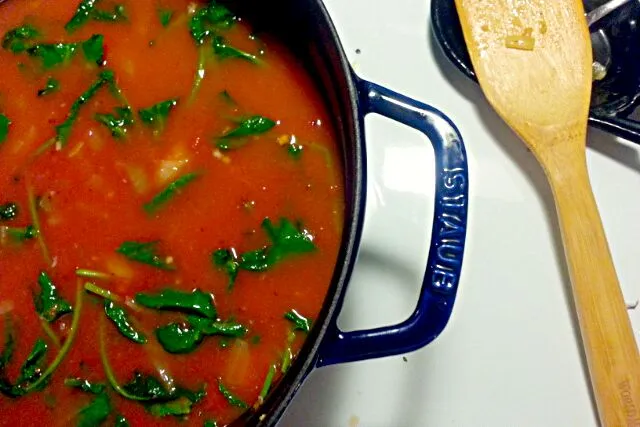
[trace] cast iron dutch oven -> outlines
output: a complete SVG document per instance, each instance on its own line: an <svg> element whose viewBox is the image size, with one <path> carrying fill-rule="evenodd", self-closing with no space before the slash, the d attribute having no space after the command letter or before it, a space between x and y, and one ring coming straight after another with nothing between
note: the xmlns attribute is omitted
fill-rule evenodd
<svg viewBox="0 0 640 427"><path fill-rule="evenodd" d="M315 79L326 98L326 102L335 119L334 123L342 148L346 198L345 225L341 249L331 285L321 311L305 344L292 367L258 410L247 413L233 425L274 426L307 376L316 367L406 353L427 345L441 333L451 315L460 277L465 240L468 202L468 184L467 161L462 138L453 123L436 109L357 77L350 68L331 20L321 0L244 0L226 2L230 8L250 21L256 33L269 33L284 41ZM419 299L412 315L402 323L377 329L343 332L337 327L336 320L341 309L346 289L358 251L364 216L366 180L366 159L363 132L364 116L371 113L381 114L423 132L432 144L435 156L435 198L430 251Z"/></svg>

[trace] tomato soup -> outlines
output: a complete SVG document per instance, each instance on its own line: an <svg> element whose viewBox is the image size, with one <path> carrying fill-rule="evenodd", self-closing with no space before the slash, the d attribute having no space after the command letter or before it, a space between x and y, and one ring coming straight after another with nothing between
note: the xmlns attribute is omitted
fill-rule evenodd
<svg viewBox="0 0 640 427"><path fill-rule="evenodd" d="M250 23L233 13L233 4L179 0L11 0L0 3L0 340L0 424L49 426L146 425L225 426L249 409L258 407L291 365L320 310L334 270L343 224L344 198L341 162L328 111L300 60L267 34L253 34Z"/></svg>

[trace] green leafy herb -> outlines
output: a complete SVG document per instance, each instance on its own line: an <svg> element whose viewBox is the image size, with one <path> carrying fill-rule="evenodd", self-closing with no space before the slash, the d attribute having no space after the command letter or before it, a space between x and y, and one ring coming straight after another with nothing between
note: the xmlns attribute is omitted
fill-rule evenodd
<svg viewBox="0 0 640 427"><path fill-rule="evenodd" d="M197 10L190 20L189 27L191 35L199 51L197 68L189 101L193 101L205 76L205 72L207 59L207 51L204 44L220 31L226 30L230 28L235 24L236 18L229 9L215 1L210 1L206 6Z"/></svg>
<svg viewBox="0 0 640 427"><path fill-rule="evenodd" d="M44 68L49 69L61 64L67 63L73 56L77 48L77 43L71 43L67 44L63 43L57 43L53 44L42 44L36 45L28 50L29 55L40 59Z"/></svg>
<svg viewBox="0 0 640 427"><path fill-rule="evenodd" d="M145 375L139 372L135 372L133 380L123 386L124 389L130 394L144 401L161 400L168 400L174 397L172 390L167 390L163 385L160 380L150 375Z"/></svg>
<svg viewBox="0 0 640 427"><path fill-rule="evenodd" d="M312 235L306 230L300 228L285 218L281 218L278 225L274 225L268 217L262 223L262 227L271 242L269 246L259 249L246 252L237 257L234 250L226 249L219 249L212 254L212 261L215 266L226 272L229 278L229 289L233 288L239 269L253 272L261 272L271 268L283 259L291 255L307 253L317 250Z"/></svg>
<svg viewBox="0 0 640 427"><path fill-rule="evenodd" d="M128 397L145 403L148 411L155 416L161 417L171 415L186 415L190 413L193 405L197 404L206 396L206 392L203 390L195 392L181 387L175 387L171 390L167 390L157 378L136 372L135 371L133 380L122 387Z"/></svg>
<svg viewBox="0 0 640 427"><path fill-rule="evenodd" d="M53 282L46 272L42 271L39 276L38 281L41 291L35 298L35 303L36 309L41 318L49 322L53 322L54 321L63 315L73 311L72 306L59 295Z"/></svg>
<svg viewBox="0 0 640 427"><path fill-rule="evenodd" d="M258 399L259 404L263 404L264 400L268 394L272 384L276 371L276 366L272 364L269 368Z"/></svg>
<svg viewBox="0 0 640 427"><path fill-rule="evenodd" d="M164 124L170 112L178 104L178 99L171 99L156 104L148 108L140 109L139 112L139 116L143 123L152 128L157 132L159 132L164 128Z"/></svg>
<svg viewBox="0 0 640 427"><path fill-rule="evenodd" d="M92 12L96 3L100 0L82 0L78 6L75 13L69 22L65 26L65 30L70 33L75 31L89 21Z"/></svg>
<svg viewBox="0 0 640 427"><path fill-rule="evenodd" d="M287 145L287 151L290 156L295 159L299 159L303 151L304 147L301 145L294 142L292 142Z"/></svg>
<svg viewBox="0 0 640 427"><path fill-rule="evenodd" d="M28 206L30 215L32 219L32 223L35 230L37 240L41 250L44 259L47 265L52 265L52 260L47 246L43 235L41 231L40 220L37 205L37 201L35 195L31 186L27 186Z"/></svg>
<svg viewBox="0 0 640 427"><path fill-rule="evenodd" d="M173 199L176 195L180 194L184 188L195 180L200 176L198 173L189 173L182 176L169 184L149 202L144 205L144 210L149 214L153 214L166 204L169 200Z"/></svg>
<svg viewBox="0 0 640 427"><path fill-rule="evenodd" d="M169 24L172 18L174 13L172 10L166 9L158 9L157 14L158 12L158 18L160 22L163 27L167 27Z"/></svg>
<svg viewBox="0 0 640 427"><path fill-rule="evenodd" d="M118 415L116 418L115 423L115 427L130 427L130 425L126 418L122 415Z"/></svg>
<svg viewBox="0 0 640 427"><path fill-rule="evenodd" d="M104 37L101 35L93 35L86 41L82 43L82 49L85 57L88 62L95 63L98 65L102 64L104 56Z"/></svg>
<svg viewBox="0 0 640 427"><path fill-rule="evenodd" d="M112 11L106 10L102 10L94 9L92 16L94 20L98 21L109 22L118 22L127 21L128 17L124 6L122 5L115 5Z"/></svg>
<svg viewBox="0 0 640 427"><path fill-rule="evenodd" d="M270 265L267 256L267 249L265 248L247 252L241 255L239 266L241 268L248 271L259 272L264 271L268 269Z"/></svg>
<svg viewBox="0 0 640 427"><path fill-rule="evenodd" d="M22 365L20 374L17 380L17 385L22 385L32 383L38 379L42 372L42 366L45 360L48 347L46 343L42 339L38 339L35 343L33 348L23 365Z"/></svg>
<svg viewBox="0 0 640 427"><path fill-rule="evenodd" d="M37 94L39 97L48 95L55 92L59 90L59 85L60 87L59 81L51 77L50 76L47 80L45 87L42 89L38 90Z"/></svg>
<svg viewBox="0 0 640 427"><path fill-rule="evenodd" d="M213 252L212 257L212 261L215 266L219 267L225 271L229 277L228 288L230 290L232 289L235 283L239 269L239 263L231 250L227 249L220 249Z"/></svg>
<svg viewBox="0 0 640 427"><path fill-rule="evenodd" d="M301 229L285 218L281 218L277 226L273 224L268 217L263 221L262 226L272 243L271 247L268 249L267 258L267 263L271 266L288 256L294 254L299 254L312 252L316 250L316 246L313 242L313 237L307 230Z"/></svg>
<svg viewBox="0 0 640 427"><path fill-rule="evenodd" d="M220 392L230 405L244 409L248 409L250 407L243 401L237 397L233 394L225 387L220 379L218 381L218 388Z"/></svg>
<svg viewBox="0 0 640 427"><path fill-rule="evenodd" d="M172 323L161 327L156 330L156 336L159 342L167 352L177 354L189 353L195 350L201 343L205 336L212 335L231 337L241 337L247 334L247 328L237 322L231 321L221 322L221 321L194 316L188 316L188 322L180 323Z"/></svg>
<svg viewBox="0 0 640 427"><path fill-rule="evenodd" d="M191 35L197 46L201 45L217 31L231 28L234 24L236 19L229 9L215 1L210 1L208 5L200 9L192 16L189 27Z"/></svg>
<svg viewBox="0 0 640 427"><path fill-rule="evenodd" d="M308 333L310 330L311 324L312 322L307 318L298 313L295 309L293 309L286 313L285 312L284 318L290 321L294 324L294 331L299 330Z"/></svg>
<svg viewBox="0 0 640 427"><path fill-rule="evenodd" d="M205 293L197 289L190 293L170 289L166 289L157 294L152 294L138 293L135 298L136 302L146 307L161 310L170 310L194 314L212 319L216 319L216 311L211 294Z"/></svg>
<svg viewBox="0 0 640 427"><path fill-rule="evenodd" d="M148 407L149 412L154 416L158 417L173 416L182 416L190 414L193 405L192 401L184 397L180 397L180 398L167 402L153 404Z"/></svg>
<svg viewBox="0 0 640 427"><path fill-rule="evenodd" d="M168 262L167 263L166 257L162 256L157 253L157 246L159 241L144 242L126 241L115 251L133 261L149 265L162 270L175 270L175 266Z"/></svg>
<svg viewBox="0 0 640 427"><path fill-rule="evenodd" d="M4 370L12 360L13 354L15 347L15 341L13 327L13 323L10 316L5 314L5 340L2 352L0 352L0 375L4 374Z"/></svg>
<svg viewBox="0 0 640 427"><path fill-rule="evenodd" d="M158 341L167 352L175 354L182 354L191 352L202 342L203 334L198 330L190 326L177 323L173 323L160 327L156 329L156 336Z"/></svg>
<svg viewBox="0 0 640 427"><path fill-rule="evenodd" d="M38 235L37 231L34 226L30 225L24 227L0 227L3 232L15 242L19 243L36 238Z"/></svg>
<svg viewBox="0 0 640 427"><path fill-rule="evenodd" d="M193 316L189 316L188 319L190 325L205 335L216 335L237 338L245 336L248 331L246 327L239 323L231 320L223 321L209 319Z"/></svg>
<svg viewBox="0 0 640 427"><path fill-rule="evenodd" d="M116 304L112 301L106 300L104 304L106 315L116 326L122 335L134 342L139 344L143 344L147 342L145 335L135 329L132 325L124 308Z"/></svg>
<svg viewBox="0 0 640 427"><path fill-rule="evenodd" d="M104 392L106 388L104 384L96 383L92 383L86 379L80 378L67 378L63 381L66 386L79 389L84 392L89 393L96 394L100 394Z"/></svg>
<svg viewBox="0 0 640 427"><path fill-rule="evenodd" d="M34 391L39 391L44 387L52 375L69 352L77 334L82 304L82 287L78 286L76 294L76 301L72 319L67 338L54 359L43 372L38 374L37 379L32 382L18 385L13 388L11 395L15 397L24 395ZM0 391L6 394L6 381L0 381Z"/></svg>
<svg viewBox="0 0 640 427"><path fill-rule="evenodd" d="M9 127L11 123L11 122L6 115L0 114L0 144L4 143L6 141L9 131Z"/></svg>
<svg viewBox="0 0 640 427"><path fill-rule="evenodd" d="M7 221L15 219L19 212L19 207L15 202L10 202L0 206L0 221Z"/></svg>
<svg viewBox="0 0 640 427"><path fill-rule="evenodd" d="M218 149L225 151L238 148L246 143L245 138L251 136L262 134L267 132L277 124L273 120L257 115L256 115L242 120L237 127L218 138L216 145Z"/></svg>
<svg viewBox="0 0 640 427"><path fill-rule="evenodd" d="M79 43L46 43L34 45L25 50L29 55L40 60L43 68L48 69L68 63L74 56L79 49L82 50L87 61L101 65L104 52L103 47L103 35L93 35L86 41Z"/></svg>
<svg viewBox="0 0 640 427"><path fill-rule="evenodd" d="M74 101L64 122L56 127L56 137L54 141L62 147L66 145L70 136L73 125L78 117L81 107L89 102L102 87L108 84L112 85L115 81L115 76L113 72L109 70L105 70L100 73L99 77L79 98Z"/></svg>
<svg viewBox="0 0 640 427"><path fill-rule="evenodd" d="M127 106L123 107L116 107L114 110L114 114L97 114L94 116L96 121L106 126L111 133L111 135L117 139L125 138L130 126L133 124L133 114L131 108Z"/></svg>
<svg viewBox="0 0 640 427"><path fill-rule="evenodd" d="M104 393L100 393L86 406L79 411L78 418L77 427L93 427L101 425L106 420L110 414L112 409L108 395Z"/></svg>
<svg viewBox="0 0 640 427"><path fill-rule="evenodd" d="M15 344L15 339L13 335L13 328L10 320L7 321L5 347L0 356L0 392L10 397L20 397L25 395L34 391L40 391L45 387L51 376L68 353L74 341L77 332L79 321L79 315L82 307L81 292L81 287L78 287L77 292L76 306L67 338L54 359L49 366L44 370L42 366L44 362L47 350L47 344L39 338L36 342L31 352L22 366L20 374L15 386L11 384L6 376L5 368L11 359Z"/></svg>
<svg viewBox="0 0 640 427"><path fill-rule="evenodd" d="M96 9L96 5L101 0L82 0L77 8L76 12L71 19L65 26L67 32L72 33L84 25L90 20L114 22L123 21L127 19L126 11L123 5L116 5L112 11Z"/></svg>
<svg viewBox="0 0 640 427"><path fill-rule="evenodd" d="M0 354L0 393L10 397L15 397L13 391L14 387L13 386L7 377L6 369L8 365L12 360L16 342L15 342L13 323L11 317L7 314L5 314L5 339L4 346Z"/></svg>
<svg viewBox="0 0 640 427"><path fill-rule="evenodd" d="M219 59L237 58L246 60L255 64L260 62L258 58L254 55L241 50L229 45L224 37L219 35L214 36L212 41L214 53Z"/></svg>
<svg viewBox="0 0 640 427"><path fill-rule="evenodd" d="M217 427L217 422L213 420L206 420L203 425L203 427Z"/></svg>
<svg viewBox="0 0 640 427"><path fill-rule="evenodd" d="M35 43L35 39L39 37L40 35L39 31L34 27L28 24L13 29L7 32L3 38L2 43L2 47L7 50L9 50L13 53L21 53L32 47Z"/></svg>

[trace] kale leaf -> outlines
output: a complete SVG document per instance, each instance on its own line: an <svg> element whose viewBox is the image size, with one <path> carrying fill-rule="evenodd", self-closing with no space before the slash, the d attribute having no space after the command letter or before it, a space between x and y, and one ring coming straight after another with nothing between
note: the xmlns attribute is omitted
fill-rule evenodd
<svg viewBox="0 0 640 427"><path fill-rule="evenodd" d="M107 316L114 324L122 335L134 342L140 344L144 344L148 341L145 335L135 329L132 325L126 312L123 308L112 301L105 300L104 305L105 313Z"/></svg>
<svg viewBox="0 0 640 427"><path fill-rule="evenodd" d="M35 45L35 40L40 36L40 32L33 26L27 24L8 31L3 38L2 43L2 47L7 50L9 50L13 53L21 53L26 51Z"/></svg>
<svg viewBox="0 0 640 427"><path fill-rule="evenodd" d="M206 396L206 392L203 390L195 392L181 387L176 387L171 390L167 390L158 379L152 376L143 374L135 371L133 380L123 386L123 389L130 395L143 402L149 412L155 416L160 417L172 415L177 416L187 415L191 412L192 406L198 403Z"/></svg>
<svg viewBox="0 0 640 427"><path fill-rule="evenodd" d="M50 76L47 80L45 87L42 89L38 90L37 95L39 97L45 96L55 92L59 90L60 85L59 81L51 77Z"/></svg>
<svg viewBox="0 0 640 427"><path fill-rule="evenodd" d="M265 133L272 129L277 124L272 120L258 115L254 115L240 121L237 127L224 134L218 138L216 145L220 150L226 151L238 148L246 143L246 137Z"/></svg>
<svg viewBox="0 0 640 427"><path fill-rule="evenodd" d="M70 33L74 32L91 20L112 22L127 21L127 16L126 11L123 5L116 5L112 11L106 10L100 10L95 7L100 0L82 0L78 6L72 18L67 23L65 26L65 30Z"/></svg>
<svg viewBox="0 0 640 427"><path fill-rule="evenodd" d="M104 392L106 388L104 384L96 383L91 382L86 379L80 378L67 378L64 380L64 384L69 387L76 388L84 392L94 394L100 394Z"/></svg>
<svg viewBox="0 0 640 427"><path fill-rule="evenodd" d="M140 109L138 113L142 122L146 125L154 129L155 132L159 132L164 128L164 124L170 112L178 104L178 99L172 99L160 102L150 107L146 108Z"/></svg>
<svg viewBox="0 0 640 427"><path fill-rule="evenodd" d="M229 9L215 1L210 1L208 5L200 9L192 16L189 27L191 35L197 46L203 45L205 41L218 31L231 28L236 23L236 18Z"/></svg>
<svg viewBox="0 0 640 427"><path fill-rule="evenodd" d="M66 145L71 134L72 128L78 117L81 107L89 102L102 87L106 85L115 85L115 76L113 72L109 70L106 70L101 72L97 80L78 98L74 101L64 122L56 127L56 136L55 141L62 147Z"/></svg>
<svg viewBox="0 0 640 427"><path fill-rule="evenodd" d="M159 241L144 242L126 241L115 251L133 261L149 265L156 268L164 270L175 270L175 266L167 262L165 257L157 253L157 246Z"/></svg>
<svg viewBox="0 0 640 427"><path fill-rule="evenodd" d="M159 327L156 331L156 336L159 342L166 351L170 353L179 354L189 353L195 350L201 343L205 336L216 335L230 337L241 337L247 334L247 328L237 322L231 321L222 322L218 320L208 319L196 316L189 316L187 322L179 323L171 323L165 326Z"/></svg>
<svg viewBox="0 0 640 427"><path fill-rule="evenodd" d="M148 214L152 214L157 211L177 195L181 193L184 188L195 180L200 176L198 173L187 173L169 184L149 202L144 205L144 209Z"/></svg>
<svg viewBox="0 0 640 427"><path fill-rule="evenodd" d="M1 144L6 141L9 132L9 128L11 124L11 122L9 118L3 114L0 114L0 144Z"/></svg>
<svg viewBox="0 0 640 427"><path fill-rule="evenodd" d="M14 202L9 202L0 206L0 221L7 221L15 219L19 212L19 206Z"/></svg>
<svg viewBox="0 0 640 427"><path fill-rule="evenodd" d="M196 289L192 292L186 292L169 289L166 289L156 294L150 294L140 293L136 294L135 301L139 304L149 308L160 310L168 310L177 311L190 314L194 314L215 320L217 312L214 304L213 297L209 294Z"/></svg>
<svg viewBox="0 0 640 427"><path fill-rule="evenodd" d="M95 427L100 425L107 419L111 412L112 408L108 395L104 393L100 393L86 406L79 411L78 418L77 427Z"/></svg>
<svg viewBox="0 0 640 427"><path fill-rule="evenodd" d="M261 61L254 55L229 45L225 38L219 35L213 37L212 43L214 54L220 59L237 58L245 60L257 64Z"/></svg>
<svg viewBox="0 0 640 427"><path fill-rule="evenodd" d="M174 13L172 10L166 9L158 9L157 14L158 14L158 18L160 22L163 27L167 27L169 24L172 18Z"/></svg>
<svg viewBox="0 0 640 427"><path fill-rule="evenodd" d="M39 378L42 372L42 366L45 360L48 347L44 340L38 339L35 343L33 349L27 357L21 368L20 374L15 384L22 385L32 383Z"/></svg>
<svg viewBox="0 0 640 427"><path fill-rule="evenodd" d="M133 114L131 108L127 106L123 107L116 107L114 110L114 114L103 114L99 113L94 116L95 120L107 127L111 133L112 136L117 139L125 138L130 126L133 124Z"/></svg>
<svg viewBox="0 0 640 427"><path fill-rule="evenodd" d="M292 322L294 325L293 331L298 330L308 333L310 330L311 324L312 322L307 318L298 313L295 309L293 309L284 314L284 318Z"/></svg>
<svg viewBox="0 0 640 427"><path fill-rule="evenodd" d="M58 294L56 287L47 273L42 270L38 279L38 283L40 287L40 293L36 295L34 300L36 309L41 318L48 322L53 322L63 315L73 311L73 307Z"/></svg>
<svg viewBox="0 0 640 427"><path fill-rule="evenodd" d="M220 392L230 405L244 409L248 409L249 405L242 400L236 396L226 387L224 385L220 379L218 381L218 388Z"/></svg>
<svg viewBox="0 0 640 427"><path fill-rule="evenodd" d="M229 290L233 287L239 270L255 272L262 272L271 268L285 258L295 254L302 254L312 252L316 250L312 235L307 231L296 225L286 218L281 218L278 225L274 225L269 218L265 218L262 223L262 227L270 240L271 244L263 248L246 252L237 257L234 249L218 249L212 253L212 263L227 274L229 278Z"/></svg>
<svg viewBox="0 0 640 427"><path fill-rule="evenodd" d="M104 41L102 35L94 35L85 41L80 43L45 43L35 45L27 49L27 53L31 56L37 58L41 61L43 68L48 69L68 63L73 57L79 49L83 52L85 59L89 62L100 65L102 62L104 51L103 45Z"/></svg>

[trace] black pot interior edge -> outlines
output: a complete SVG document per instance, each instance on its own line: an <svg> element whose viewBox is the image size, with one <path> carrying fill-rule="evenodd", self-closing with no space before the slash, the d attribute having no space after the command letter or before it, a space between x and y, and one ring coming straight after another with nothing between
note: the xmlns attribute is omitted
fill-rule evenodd
<svg viewBox="0 0 640 427"><path fill-rule="evenodd" d="M276 424L307 375L315 366L320 345L327 329L340 307L347 282L350 275L357 250L364 210L364 180L363 176L364 154L361 149L361 125L357 102L357 94L349 65L329 16L321 0L282 0L275 2L265 2L258 0L245 0L241 2L230 0L225 3L240 16L247 19L257 34L265 33L274 36L286 45L314 79L334 120L332 124L342 150L345 198L344 226L342 243L332 281L318 317L292 367L271 392L265 402L255 411L247 412L230 426L272 426Z"/></svg>

